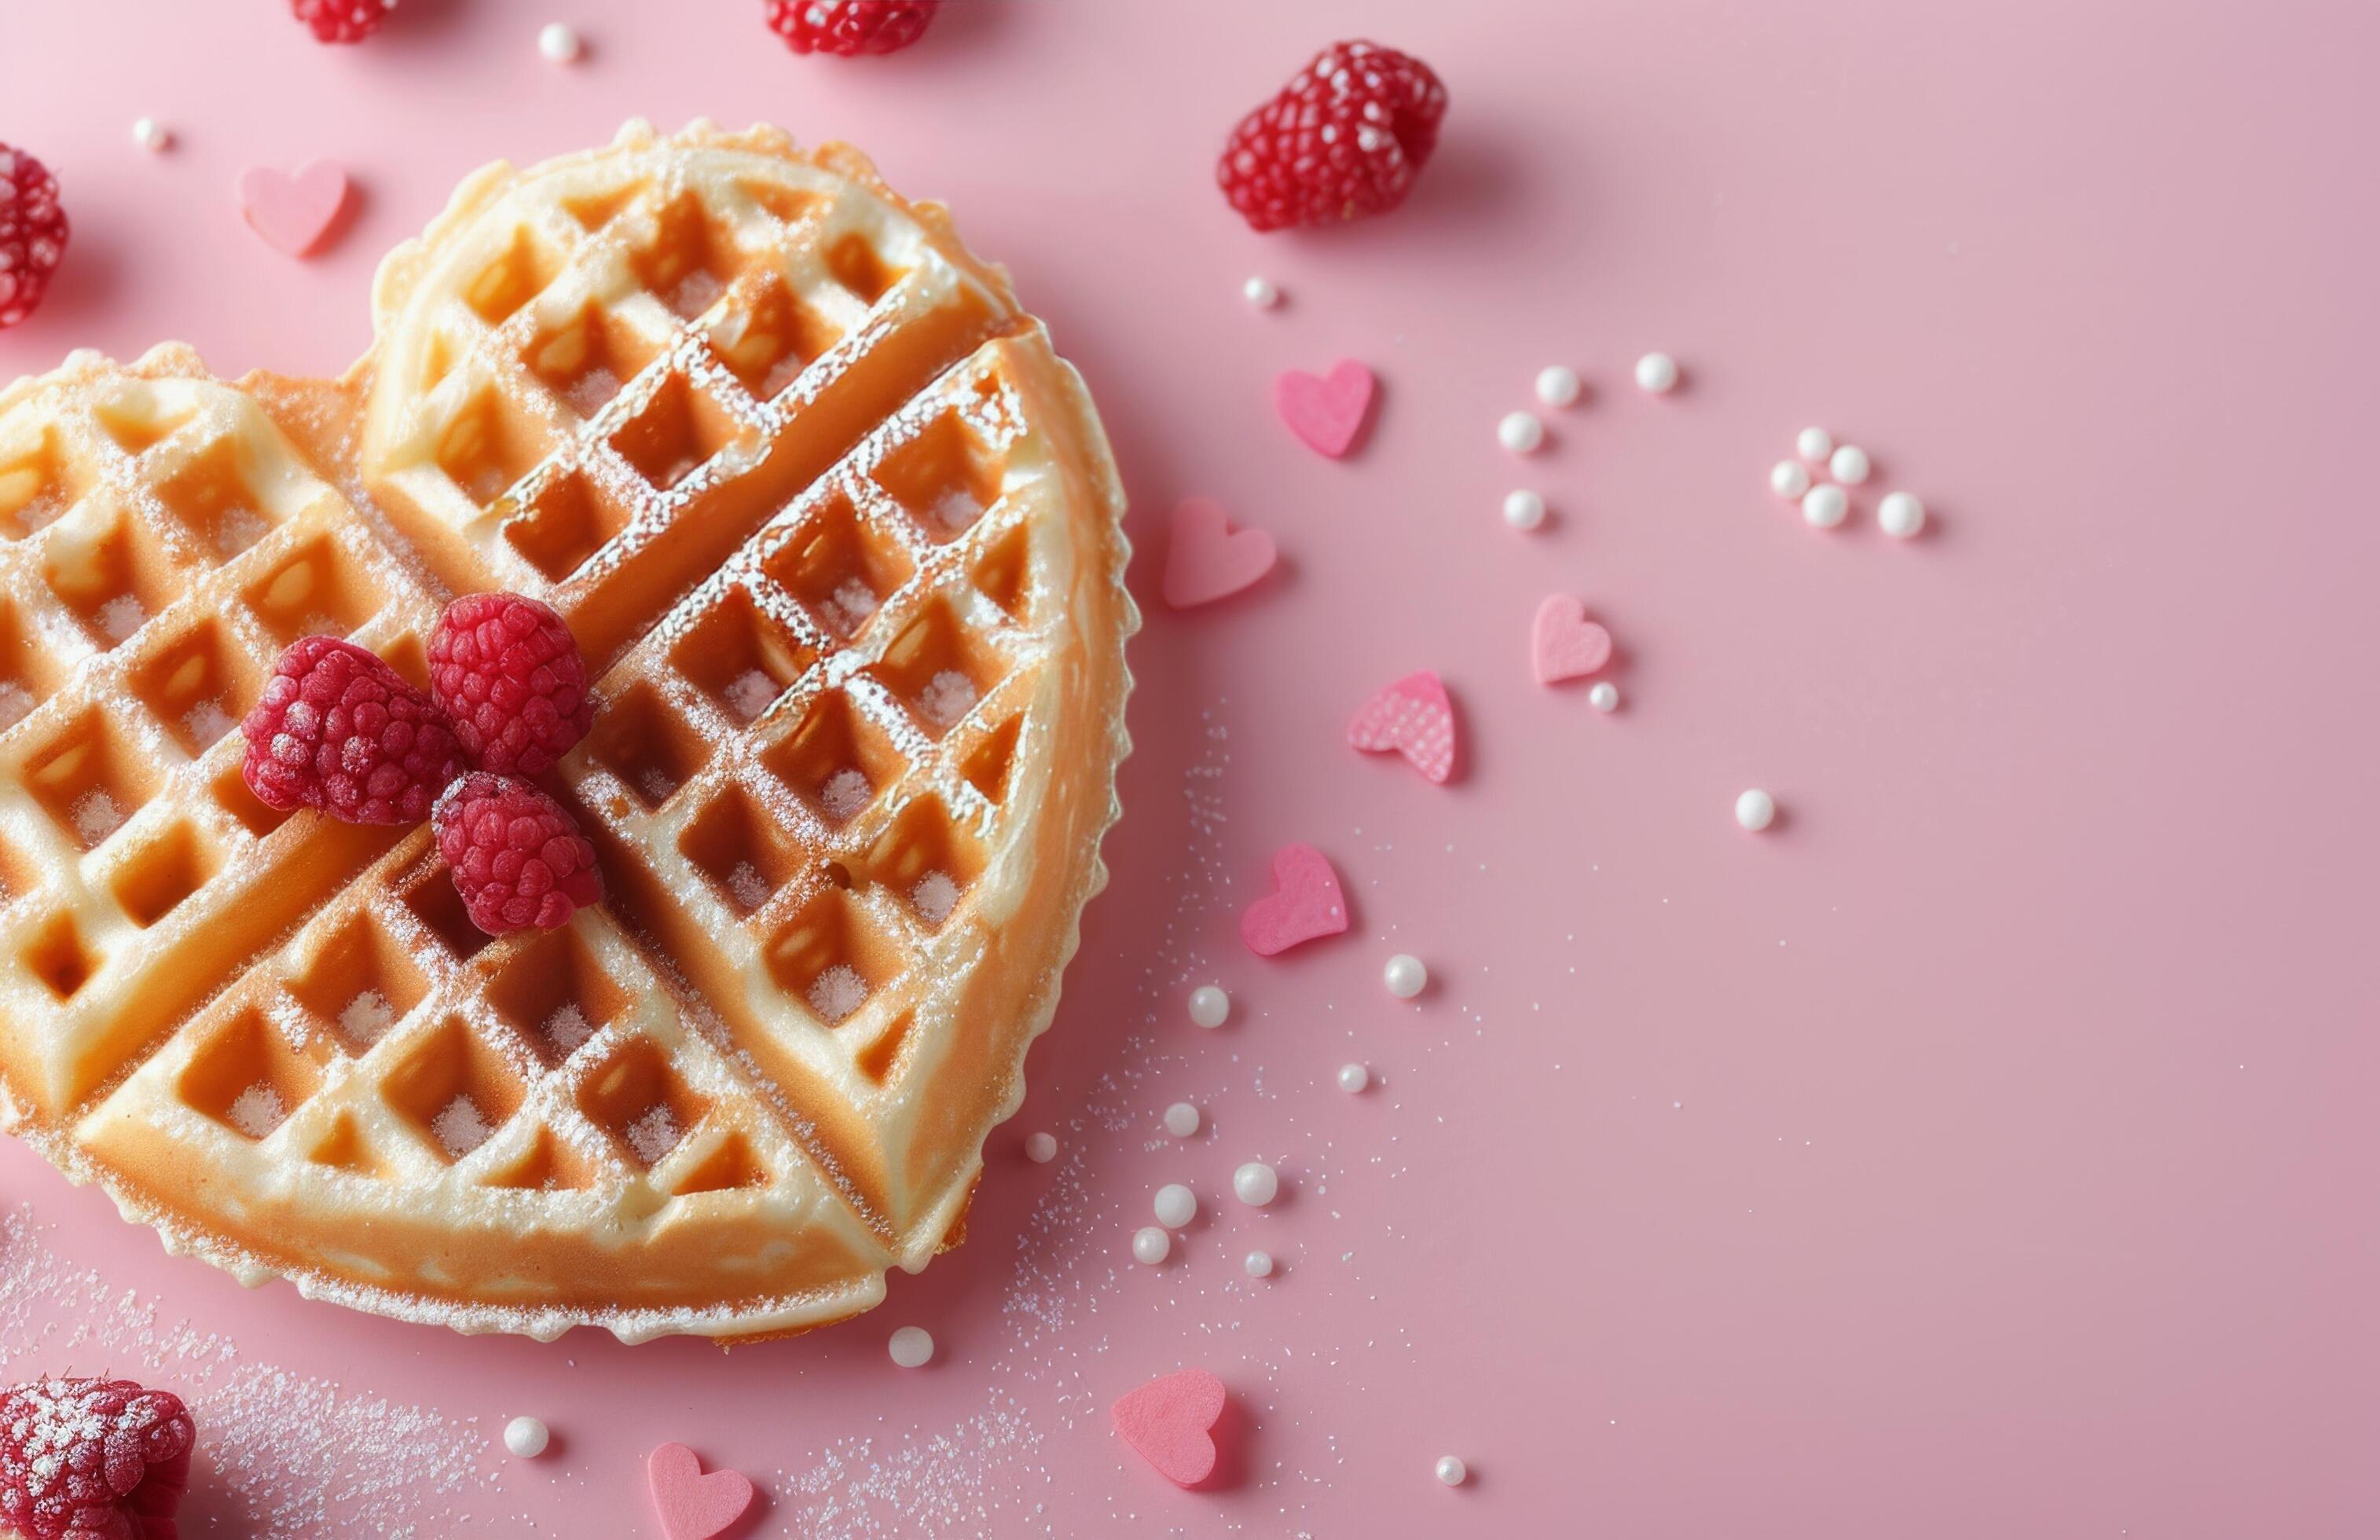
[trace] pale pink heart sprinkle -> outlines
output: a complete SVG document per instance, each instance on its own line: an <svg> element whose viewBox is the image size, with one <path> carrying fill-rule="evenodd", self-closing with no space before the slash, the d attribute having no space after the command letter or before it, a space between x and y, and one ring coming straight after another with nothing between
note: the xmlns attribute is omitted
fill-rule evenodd
<svg viewBox="0 0 2380 1540"><path fill-rule="evenodd" d="M1256 901L1244 912L1241 928L1244 943L1259 956L1273 956L1302 942L1344 932L1350 922L1339 878L1325 855L1309 844L1292 844L1277 851L1271 865L1276 891Z"/></svg>
<svg viewBox="0 0 2380 1540"><path fill-rule="evenodd" d="M1294 434L1308 446L1329 457L1342 458L1353 449L1365 427L1376 388L1376 378L1368 368L1354 360L1342 360L1324 378L1293 369L1276 377L1274 398L1277 413Z"/></svg>
<svg viewBox="0 0 2380 1540"><path fill-rule="evenodd" d="M1352 746L1369 752L1398 751L1429 782L1443 784L1452 773L1455 753L1455 728L1451 700L1436 673L1422 670L1385 687L1366 703L1351 723L1347 738Z"/></svg>
<svg viewBox="0 0 2380 1540"><path fill-rule="evenodd" d="M1186 608L1216 600L1245 589L1263 577L1277 562L1277 550L1269 533L1254 528L1232 529L1225 511L1219 503L1205 498L1189 498L1174 508L1162 586L1163 598L1171 608Z"/></svg>
<svg viewBox="0 0 2380 1540"><path fill-rule="evenodd" d="M1112 1405L1112 1418L1120 1437L1160 1473L1178 1485L1190 1488L1209 1478L1218 1461L1218 1450L1211 1431L1224 1410L1228 1393L1220 1378L1208 1369L1189 1368L1158 1378L1126 1394Z"/></svg>
<svg viewBox="0 0 2380 1540"><path fill-rule="evenodd" d="M710 1540L733 1525L750 1505L755 1492L749 1478L734 1470L704 1472L695 1452L682 1444L665 1443L654 1449L648 1460L649 1485L665 1540Z"/></svg>
<svg viewBox="0 0 2380 1540"><path fill-rule="evenodd" d="M322 241L346 202L350 186L345 170L334 162L323 160L311 163L292 175L269 166L254 166L241 174L237 190L247 221L267 243L285 254L298 258L309 254Z"/></svg>
<svg viewBox="0 0 2380 1540"><path fill-rule="evenodd" d="M1585 604L1573 595L1550 595L1542 602L1534 618L1531 634L1532 666L1538 684L1549 684L1588 675L1602 668L1610 657L1613 643L1607 628L1586 618Z"/></svg>

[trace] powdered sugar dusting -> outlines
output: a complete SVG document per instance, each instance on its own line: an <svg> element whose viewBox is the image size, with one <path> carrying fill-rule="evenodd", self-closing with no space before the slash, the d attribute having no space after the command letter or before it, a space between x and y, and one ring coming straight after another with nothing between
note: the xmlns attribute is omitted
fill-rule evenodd
<svg viewBox="0 0 2380 1540"><path fill-rule="evenodd" d="M919 879L911 891L911 902L917 913L929 924L938 926L947 920L954 909L960 895L958 884L949 873L937 870L929 872Z"/></svg>
<svg viewBox="0 0 2380 1540"><path fill-rule="evenodd" d="M820 800L827 814L839 821L846 820L864 809L872 799L875 788L867 775L856 768L848 768L830 776L820 788Z"/></svg>
<svg viewBox="0 0 2380 1540"><path fill-rule="evenodd" d="M866 582L855 576L845 578L819 606L822 616L830 624L848 637L856 634L880 607L880 597Z"/></svg>
<svg viewBox="0 0 2380 1540"><path fill-rule="evenodd" d="M70 810L76 832L86 846L96 846L115 832L126 820L126 815L107 791L95 789L85 794L73 804Z"/></svg>
<svg viewBox="0 0 2380 1540"><path fill-rule="evenodd" d="M226 711L219 700L209 699L199 702L184 714L182 721L192 743L201 748L210 747L231 731L236 724L235 719Z"/></svg>
<svg viewBox="0 0 2380 1540"><path fill-rule="evenodd" d="M0 732L15 724L32 710L36 702L30 690L15 680L0 680Z"/></svg>
<svg viewBox="0 0 2380 1540"><path fill-rule="evenodd" d="M126 593L112 597L99 607L95 617L103 633L113 641L120 642L131 637L150 617L138 595Z"/></svg>
<svg viewBox="0 0 2380 1540"><path fill-rule="evenodd" d="M672 1109L665 1103L657 1103L628 1124L625 1132L626 1140L638 1159L649 1168L659 1163L676 1146L683 1135Z"/></svg>
<svg viewBox="0 0 2380 1540"><path fill-rule="evenodd" d="M735 713L746 721L755 720L764 712L782 692L775 680L760 669L751 669L729 682L724 692L725 701Z"/></svg>
<svg viewBox="0 0 2380 1540"><path fill-rule="evenodd" d="M979 696L974 682L965 673L954 669L946 669L936 673L920 692L917 703L921 713L938 726L946 728L957 722L975 704Z"/></svg>
<svg viewBox="0 0 2380 1540"><path fill-rule="evenodd" d="M286 1110L277 1090L269 1085L261 1082L245 1088L229 1105L225 1116L232 1125L251 1138L261 1139L277 1128L286 1116Z"/></svg>
<svg viewBox="0 0 2380 1540"><path fill-rule="evenodd" d="M467 1156L485 1143L493 1132L479 1107L466 1095L458 1094L441 1110L432 1120L431 1132L450 1158L458 1158Z"/></svg>
<svg viewBox="0 0 2380 1540"><path fill-rule="evenodd" d="M728 875L728 888L737 904L747 911L759 908L770 895L770 885L751 862L739 862Z"/></svg>
<svg viewBox="0 0 2380 1540"><path fill-rule="evenodd" d="M577 1003L565 1003L555 1010L542 1025L542 1032L547 1041L559 1055L568 1055L590 1038L594 1030Z"/></svg>
<svg viewBox="0 0 2380 1540"><path fill-rule="evenodd" d="M830 1025L838 1024L864 1005L869 991L866 979L848 964L838 964L823 971L811 984L807 997L816 1013Z"/></svg>
<svg viewBox="0 0 2380 1540"><path fill-rule="evenodd" d="M396 1020L396 1013L391 1001L378 990L367 988L354 997L343 1009L339 1020L341 1029L354 1044L362 1047L374 1043Z"/></svg>
<svg viewBox="0 0 2380 1540"><path fill-rule="evenodd" d="M214 530L214 543L219 554L226 560L241 553L255 544L266 532L269 527L263 516L256 511L242 506L226 510L217 522Z"/></svg>
<svg viewBox="0 0 2380 1540"><path fill-rule="evenodd" d="M565 394L566 402L577 414L583 418L593 418L617 394L622 387L622 382L611 370L600 366L589 370L572 382Z"/></svg>

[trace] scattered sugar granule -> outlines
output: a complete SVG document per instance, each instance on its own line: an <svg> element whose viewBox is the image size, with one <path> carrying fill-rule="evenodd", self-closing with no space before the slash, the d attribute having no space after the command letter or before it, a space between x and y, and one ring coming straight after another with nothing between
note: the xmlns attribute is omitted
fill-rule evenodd
<svg viewBox="0 0 2380 1540"><path fill-rule="evenodd" d="M208 699L200 702L184 714L182 721L193 742L201 747L211 746L236 727L236 721L223 707L219 700Z"/></svg>
<svg viewBox="0 0 2380 1540"><path fill-rule="evenodd" d="M932 516L947 530L953 533L962 531L971 525L982 512L984 506L968 489L954 487L944 491L936 499L930 510Z"/></svg>
<svg viewBox="0 0 2380 1540"><path fill-rule="evenodd" d="M644 769L639 777L639 786L649 802L657 806L668 800L678 788L678 782L665 771L656 767Z"/></svg>
<svg viewBox="0 0 2380 1540"><path fill-rule="evenodd" d="M812 983L808 997L815 1011L831 1025L838 1024L859 1009L868 999L868 986L863 976L848 964L837 964L823 971Z"/></svg>
<svg viewBox="0 0 2380 1540"><path fill-rule="evenodd" d="M960 889L952 875L935 869L922 876L910 891L912 903L917 914L929 924L939 926L950 916L960 896Z"/></svg>
<svg viewBox="0 0 2380 1540"><path fill-rule="evenodd" d="M649 1168L657 1164L677 1146L682 1134L671 1108L665 1103L657 1103L628 1124L625 1133L626 1139L638 1159Z"/></svg>
<svg viewBox="0 0 2380 1540"><path fill-rule="evenodd" d="M133 635L147 621L148 613L137 594L124 593L110 599L99 607L96 617L101 629L111 640L120 642Z"/></svg>
<svg viewBox="0 0 2380 1540"><path fill-rule="evenodd" d="M974 681L965 673L954 669L946 669L935 674L917 697L918 709L935 724L946 728L955 723L973 707L978 697Z"/></svg>
<svg viewBox="0 0 2380 1540"><path fill-rule="evenodd" d="M214 543L220 555L226 559L237 556L253 546L267 532L268 523L259 512L246 508L234 508L226 511L216 524Z"/></svg>
<svg viewBox="0 0 2380 1540"><path fill-rule="evenodd" d="M571 382L565 394L567 404L581 418L590 418L596 415L618 394L623 382L609 369L599 366L588 370Z"/></svg>
<svg viewBox="0 0 2380 1540"><path fill-rule="evenodd" d="M594 1030L576 1002L561 1005L543 1022L542 1032L549 1044L560 1054L566 1055L574 1051L591 1037Z"/></svg>
<svg viewBox="0 0 2380 1540"><path fill-rule="evenodd" d="M71 815L77 833L87 846L95 846L112 835L126 820L126 816L107 791L95 789L87 793L72 805Z"/></svg>
<svg viewBox="0 0 2380 1540"><path fill-rule="evenodd" d="M874 787L865 772L856 768L847 768L828 778L820 791L820 803L829 816L840 821L848 819L866 807L873 798Z"/></svg>
<svg viewBox="0 0 2380 1540"><path fill-rule="evenodd" d="M492 1134L493 1131L480 1110L468 1095L458 1094L432 1119L431 1133L451 1158L461 1158L483 1145Z"/></svg>
<svg viewBox="0 0 2380 1540"><path fill-rule="evenodd" d="M391 1001L379 991L367 988L349 1000L339 1015L339 1026L351 1042L363 1046L373 1044L396 1021L396 1013Z"/></svg>
<svg viewBox="0 0 2380 1540"><path fill-rule="evenodd" d="M36 702L30 690L15 680L0 680L0 731L12 726L33 709Z"/></svg>
<svg viewBox="0 0 2380 1540"><path fill-rule="evenodd" d="M261 1082L242 1091L228 1107L226 1115L232 1125L251 1138L261 1139L273 1132L285 1118L286 1110L277 1091L269 1085Z"/></svg>
<svg viewBox="0 0 2380 1540"><path fill-rule="evenodd" d="M764 671L754 669L745 672L728 684L724 692L726 703L739 716L748 722L761 715L781 693L777 683Z"/></svg>

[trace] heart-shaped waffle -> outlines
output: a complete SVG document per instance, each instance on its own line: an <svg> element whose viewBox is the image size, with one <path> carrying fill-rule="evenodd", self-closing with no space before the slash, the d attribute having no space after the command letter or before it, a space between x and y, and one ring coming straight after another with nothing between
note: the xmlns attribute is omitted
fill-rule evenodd
<svg viewBox="0 0 2380 1540"><path fill-rule="evenodd" d="M965 252L938 206L901 201L847 149L799 153L781 132L630 127L608 149L473 176L423 237L390 256L375 286L376 346L344 382L214 381L179 346L121 369L89 354L0 394L0 1118L180 1251L381 1314L545 1337L595 1323L631 1341L671 1331L743 1340L817 1327L876 1304L889 1266L915 1268L958 1237L988 1131L1019 1104L1025 1049L1049 1021L1111 819L1135 610L1123 587L1122 496L1090 400L996 271ZM346 635L420 683L428 632L449 594L492 588L536 595L569 619L600 684L594 729L547 780L598 845L610 897L558 931L490 939L471 928L429 834L269 811L241 783L237 722L281 647L303 633Z"/></svg>

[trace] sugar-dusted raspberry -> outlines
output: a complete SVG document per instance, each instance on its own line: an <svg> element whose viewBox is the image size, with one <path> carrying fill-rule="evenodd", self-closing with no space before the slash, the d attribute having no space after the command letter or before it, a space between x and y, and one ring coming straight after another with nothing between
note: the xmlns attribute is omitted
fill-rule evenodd
<svg viewBox="0 0 2380 1540"><path fill-rule="evenodd" d="M257 704L241 724L248 745L242 777L259 798L276 810L316 807L346 822L370 824L408 824L426 818L439 794L467 768L454 731L435 704L371 652L334 637L302 637L283 653Z"/></svg>
<svg viewBox="0 0 2380 1540"><path fill-rule="evenodd" d="M939 0L767 0L766 22L795 52L851 55L889 54L910 45L921 37L933 18Z"/></svg>
<svg viewBox="0 0 2380 1540"><path fill-rule="evenodd" d="M532 927L549 931L565 923L577 908L601 902L603 887L593 847L566 809L537 786L514 778L475 771L455 783L437 803L432 820L438 843L474 924L492 936Z"/></svg>
<svg viewBox="0 0 2380 1540"><path fill-rule="evenodd" d="M174 1516L187 1486L195 1435L194 1425L178 1397L124 1380L47 1378L12 1387L0 1399L0 1528L30 1540L174 1540L179 1531Z"/></svg>
<svg viewBox="0 0 2380 1540"><path fill-rule="evenodd" d="M70 234L68 220L59 202L56 179L37 158L0 142L0 329L10 327L30 316L40 303L53 273L62 260Z"/></svg>
<svg viewBox="0 0 2380 1540"><path fill-rule="evenodd" d="M568 625L552 609L535 600L505 592L465 596L449 606L433 631L429 650L432 697L452 721L464 752L476 768L502 774L538 775L550 768L587 733L595 709L583 660Z"/></svg>
<svg viewBox="0 0 2380 1540"><path fill-rule="evenodd" d="M1232 206L1259 232L1297 224L1328 224L1387 212L1403 201L1415 175L1431 156L1447 103L1446 89L1427 65L1402 53L1354 40L1327 46L1269 102L1249 113L1236 127L1218 164L1218 180Z"/></svg>
<svg viewBox="0 0 2380 1540"><path fill-rule="evenodd" d="M361 41L378 30L398 0L290 0L294 16L307 25L320 42L331 43L354 43Z"/></svg>

